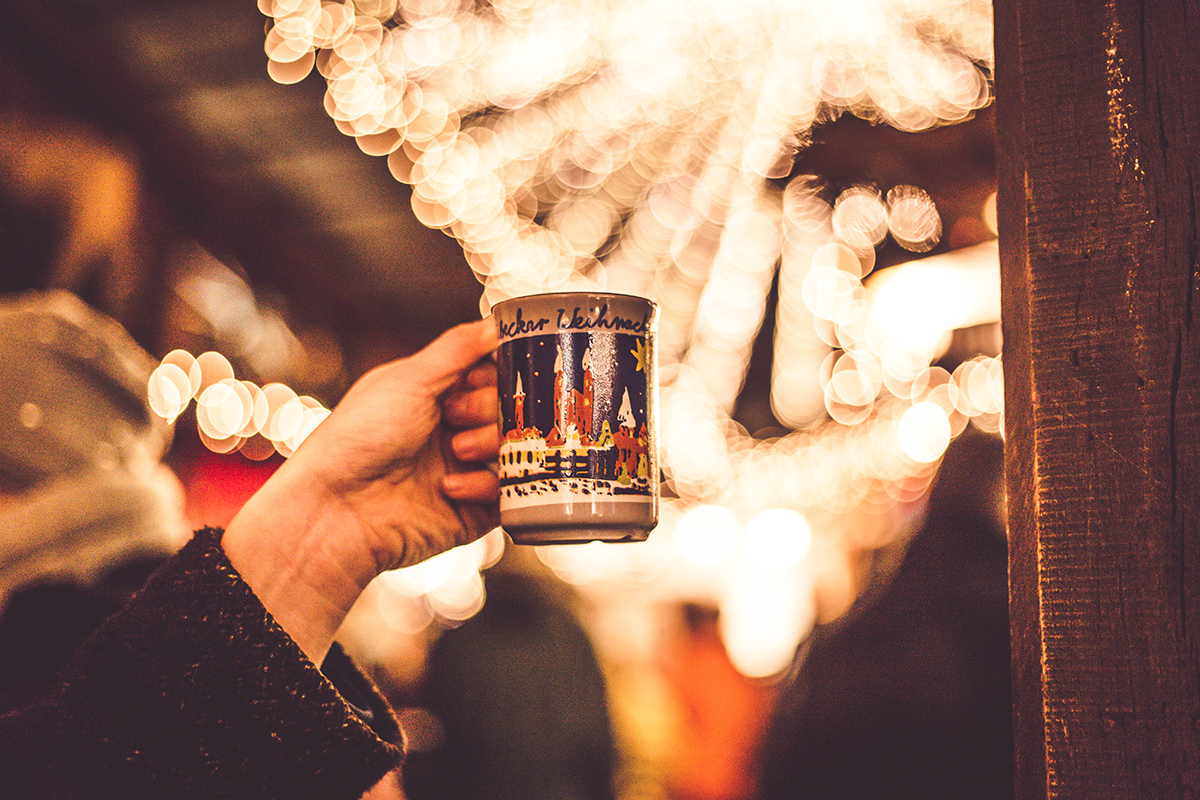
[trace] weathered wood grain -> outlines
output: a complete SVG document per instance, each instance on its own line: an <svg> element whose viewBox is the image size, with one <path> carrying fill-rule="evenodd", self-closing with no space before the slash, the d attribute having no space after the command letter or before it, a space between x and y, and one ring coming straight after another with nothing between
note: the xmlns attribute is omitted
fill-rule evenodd
<svg viewBox="0 0 1200 800"><path fill-rule="evenodd" d="M1200 796L1200 403L1200 325L1193 324L1200 271L1196 212L1200 157L1200 1L1113 0L1107 4L1005 0L996 3L999 170L1005 349L1007 463L1010 504L1010 572L1019 798L1183 798Z"/></svg>

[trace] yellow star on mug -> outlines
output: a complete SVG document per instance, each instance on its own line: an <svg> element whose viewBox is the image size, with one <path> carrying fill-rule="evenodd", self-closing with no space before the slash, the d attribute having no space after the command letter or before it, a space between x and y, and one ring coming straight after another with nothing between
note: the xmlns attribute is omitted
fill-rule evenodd
<svg viewBox="0 0 1200 800"><path fill-rule="evenodd" d="M647 351L645 339L638 339L635 349L629 351L634 355L637 360L636 371L646 371L646 367Z"/></svg>

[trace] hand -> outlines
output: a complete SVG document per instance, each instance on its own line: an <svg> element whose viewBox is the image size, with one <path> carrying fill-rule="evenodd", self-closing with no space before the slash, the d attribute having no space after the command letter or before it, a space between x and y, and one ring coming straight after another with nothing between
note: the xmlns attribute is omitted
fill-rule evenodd
<svg viewBox="0 0 1200 800"><path fill-rule="evenodd" d="M497 344L491 319L452 328L416 355L375 368L354 384L331 414L235 516L221 541L230 561L280 623L318 664L346 613L366 585L383 570L411 565L452 547L474 540L496 524L497 476L481 464L496 459L499 443L494 365L487 358Z"/></svg>
<svg viewBox="0 0 1200 800"><path fill-rule="evenodd" d="M464 469L464 463L495 461L499 445L495 364L481 359L494 347L494 331L490 320L452 329L415 356L383 365L366 374L348 391L331 416L310 435L288 463L306 469L312 491L326 497L328 513L337 516L339 537L358 535L364 548L373 554L372 577L383 570L415 564L447 549L474 540L496 524L495 504L499 487L495 474L486 468Z"/></svg>

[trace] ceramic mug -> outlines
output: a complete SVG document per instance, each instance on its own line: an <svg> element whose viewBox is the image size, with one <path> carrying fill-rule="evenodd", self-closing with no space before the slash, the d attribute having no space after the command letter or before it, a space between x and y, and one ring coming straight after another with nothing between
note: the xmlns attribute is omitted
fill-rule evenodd
<svg viewBox="0 0 1200 800"><path fill-rule="evenodd" d="M659 475L655 418L657 387L655 353L656 305L636 296L596 292L568 292L527 296L499 302L492 309L500 339L497 354L500 432L501 526L515 543L542 544L645 540L658 521Z"/></svg>

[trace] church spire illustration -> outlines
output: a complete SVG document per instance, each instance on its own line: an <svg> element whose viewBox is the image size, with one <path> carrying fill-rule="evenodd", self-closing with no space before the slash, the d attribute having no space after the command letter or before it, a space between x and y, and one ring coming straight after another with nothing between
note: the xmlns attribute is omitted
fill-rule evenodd
<svg viewBox="0 0 1200 800"><path fill-rule="evenodd" d="M643 493L649 481L649 435L644 423L639 425L628 385L620 381L618 372L604 376L604 386L621 392L619 405L614 394L598 412L592 349L573 353L554 341L553 396L543 415L528 404L521 370L515 370L512 417L507 420L500 462L501 482L508 492L522 493L535 491L534 486L561 480L576 485L583 480L597 494ZM539 375L532 350L528 362L532 381ZM550 425L548 431L539 428L539 420Z"/></svg>
<svg viewBox="0 0 1200 800"><path fill-rule="evenodd" d="M526 425L524 409L525 395L519 371L516 376L516 385L514 393L514 401L515 407L514 414L518 430L524 430Z"/></svg>

